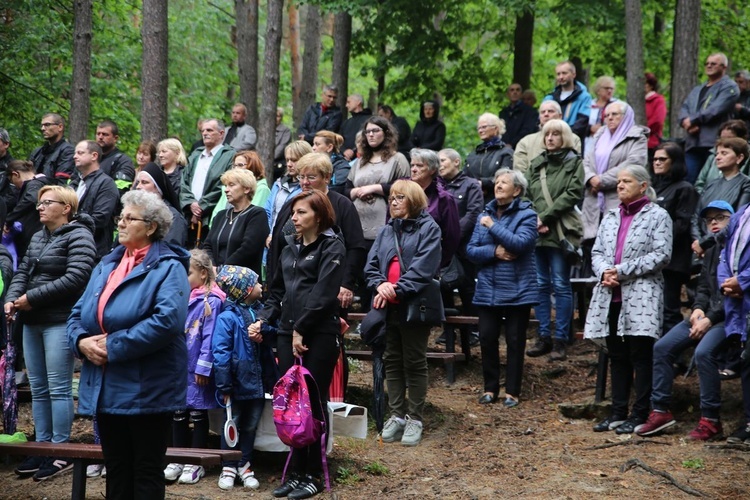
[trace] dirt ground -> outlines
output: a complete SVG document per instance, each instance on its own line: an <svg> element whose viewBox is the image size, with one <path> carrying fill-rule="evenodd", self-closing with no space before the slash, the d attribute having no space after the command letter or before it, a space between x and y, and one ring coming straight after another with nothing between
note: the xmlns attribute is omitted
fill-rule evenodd
<svg viewBox="0 0 750 500"><path fill-rule="evenodd" d="M680 484L699 491L711 498L748 498L750 454L743 450L713 450L684 438L699 420L697 375L676 378L674 411L678 422L668 434L643 441L638 437L592 432L593 418L572 419L564 417L557 408L560 403L590 401L594 392L596 351L589 342L576 342L567 361L551 364L544 359L527 359L520 407L508 410L499 405L481 406L476 402L482 391L481 367L476 357L467 365L459 367L456 382L448 386L442 366L431 366L423 443L413 448L378 443L373 424L368 439L337 438L329 463L334 485L331 493L324 493L317 498L355 499L371 497L394 498L446 498L473 499L496 498L690 498L670 482L639 467L623 471L622 466L631 459L639 459L647 466L670 475ZM217 488L219 469L212 469L198 485L171 485L166 488L168 499L271 498L271 492L279 483L285 454L258 453L255 470L262 487L255 491L238 488L226 493ZM13 472L17 458L0 463L0 499L69 499L72 475L68 474L41 483L17 479ZM741 416L740 380L731 380L723 384L725 433L733 432ZM371 375L369 362L350 376L350 399L352 403L367 405L371 396ZM75 419L74 441L92 442L90 421ZM87 493L91 500L104 498L104 479L89 479ZM30 404L22 404L19 429L31 435ZM621 442L625 443L597 450L593 447Z"/></svg>

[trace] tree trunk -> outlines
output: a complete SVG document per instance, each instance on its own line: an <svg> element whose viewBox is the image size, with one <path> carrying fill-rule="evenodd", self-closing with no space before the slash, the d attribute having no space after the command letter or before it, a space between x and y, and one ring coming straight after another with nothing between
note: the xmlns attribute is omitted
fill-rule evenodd
<svg viewBox="0 0 750 500"><path fill-rule="evenodd" d="M73 71L71 89L71 104L69 120L69 140L74 144L88 137L88 125L90 108L89 104L90 100L91 55L92 35L92 23L93 9L92 0L74 0L74 7L73 60Z"/></svg>
<svg viewBox="0 0 750 500"><path fill-rule="evenodd" d="M266 24L264 70L263 68L264 82L262 89L259 127L258 132L259 141L257 149L266 171L266 178L273 179L273 164L275 143L276 111L278 103L278 97L280 77L280 52L282 36L283 6L284 0L268 0L268 7Z"/></svg>
<svg viewBox="0 0 750 500"><path fill-rule="evenodd" d="M383 69L378 69L377 80L377 87L378 99L380 99L384 92L386 83L385 76L386 71L384 67ZM387 55L387 47L385 42L381 42L379 46L380 52L380 56L381 62L385 60ZM384 66L380 65L378 66L381 68Z"/></svg>
<svg viewBox="0 0 750 500"><path fill-rule="evenodd" d="M307 12L305 25L303 63L303 73L300 100L302 115L308 107L315 102L318 95L318 71L321 48L321 28L322 20L319 6L311 4L306 5ZM299 125L302 119L295 124Z"/></svg>
<svg viewBox="0 0 750 500"><path fill-rule="evenodd" d="M158 141L167 136L168 132L167 124L168 110L168 23L167 8L168 0L143 0L143 6L142 43L143 47L142 64L142 101L141 130L142 140Z"/></svg>
<svg viewBox="0 0 750 500"><path fill-rule="evenodd" d="M240 100L247 106L247 115L246 122L257 129L258 124L258 39L258 0L235 0L235 6L237 34L238 69L240 88Z"/></svg>
<svg viewBox="0 0 750 500"><path fill-rule="evenodd" d="M670 95L670 137L684 137L685 133L679 123L680 108L697 81L701 4L700 0L677 0L674 27L671 88Z"/></svg>
<svg viewBox="0 0 750 500"><path fill-rule="evenodd" d="M338 87L338 105L344 114L344 120L346 117L346 108L345 104L348 96L348 77L352 30L352 16L346 12L335 13L334 19L333 40L333 58L332 81L334 85Z"/></svg>
<svg viewBox="0 0 750 500"><path fill-rule="evenodd" d="M301 87L301 73L300 44L301 44L300 37L299 11L294 2L290 2L288 8L290 49L292 88L293 123L297 124L301 123L305 110L300 103ZM292 136L297 137L294 130Z"/></svg>
<svg viewBox="0 0 750 500"><path fill-rule="evenodd" d="M514 36L514 53L513 76L513 82L520 84L524 90L529 89L531 76L532 64L534 17L533 7L532 7L516 17L516 26Z"/></svg>
<svg viewBox="0 0 750 500"><path fill-rule="evenodd" d="M644 83L645 82L643 48L641 0L625 0L626 47L627 101L634 110L636 124L646 124Z"/></svg>

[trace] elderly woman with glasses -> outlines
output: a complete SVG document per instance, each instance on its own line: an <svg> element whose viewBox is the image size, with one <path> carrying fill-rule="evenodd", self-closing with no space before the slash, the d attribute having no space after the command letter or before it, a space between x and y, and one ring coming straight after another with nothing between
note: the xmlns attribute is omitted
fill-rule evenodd
<svg viewBox="0 0 750 500"><path fill-rule="evenodd" d="M73 309L68 320L68 341L70 348L83 362L80 380L78 412L84 415L96 415L107 474L106 498L163 498L165 494L163 469L173 412L185 408L187 385L187 351L184 331L190 292L188 278L189 252L162 241L171 226L172 216L164 201L154 194L143 191L131 191L122 197L123 209L117 225L120 245L103 258L92 274L84 293Z"/></svg>
<svg viewBox="0 0 750 500"><path fill-rule="evenodd" d="M513 168L513 150L502 141L502 136L505 132L505 122L496 115L489 113L484 113L479 117L477 125L477 132L482 142L466 158L465 171L471 177L480 181L483 193L484 203L489 203L493 198L495 172L502 168Z"/></svg>

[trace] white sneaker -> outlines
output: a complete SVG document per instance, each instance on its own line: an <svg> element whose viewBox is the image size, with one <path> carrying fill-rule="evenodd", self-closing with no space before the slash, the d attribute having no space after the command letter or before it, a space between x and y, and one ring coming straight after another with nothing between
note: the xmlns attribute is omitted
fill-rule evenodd
<svg viewBox="0 0 750 500"><path fill-rule="evenodd" d="M194 484L198 483L201 478L205 475L205 470L203 466L195 465L187 465L184 470L178 481L181 484Z"/></svg>
<svg viewBox="0 0 750 500"><path fill-rule="evenodd" d="M183 464L171 463L164 469L164 476L166 481L176 481L181 475L184 468Z"/></svg>
<svg viewBox="0 0 750 500"><path fill-rule="evenodd" d="M104 465L102 464L93 464L88 466L87 467L86 472L86 476L90 478L98 477L102 475L102 470L104 470Z"/></svg>
<svg viewBox="0 0 750 500"><path fill-rule="evenodd" d="M237 469L233 467L223 467L222 471L219 478L218 485L220 489L225 490L231 490L234 486L237 474Z"/></svg>
<svg viewBox="0 0 750 500"><path fill-rule="evenodd" d="M245 488L258 489L260 485L259 481L254 477L254 473L250 467L250 463L248 462L240 468L238 472L241 479Z"/></svg>
<svg viewBox="0 0 750 500"><path fill-rule="evenodd" d="M102 478L106 478L107 474L107 470L105 465L103 468L102 466L101 476Z"/></svg>

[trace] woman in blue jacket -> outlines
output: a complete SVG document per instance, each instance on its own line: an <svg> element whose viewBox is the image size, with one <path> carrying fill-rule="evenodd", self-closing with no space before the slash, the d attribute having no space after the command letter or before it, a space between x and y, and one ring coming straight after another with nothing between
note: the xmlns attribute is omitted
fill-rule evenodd
<svg viewBox="0 0 750 500"><path fill-rule="evenodd" d="M104 257L95 269L83 295L73 308L67 326L69 347L83 360L80 380L78 412L85 415L96 415L107 472L106 498L110 499L163 498L165 494L163 469L172 415L176 410L185 409L187 382L187 354L184 330L190 292L188 280L189 256L188 251L162 242L172 223L172 213L156 194L140 191L131 191L122 197L123 208L117 224L120 246Z"/></svg>
<svg viewBox="0 0 750 500"><path fill-rule="evenodd" d="M522 199L528 186L526 178L519 171L502 168L496 172L494 183L495 199L487 204L478 221L466 250L468 258L476 264L478 269L478 279L473 302L478 309L479 329L485 392L479 399L480 404L492 404L498 399L500 370L499 347L500 327L505 325L507 356L505 407L511 408L517 406L521 388L526 334L531 308L538 300L538 287L534 251L538 235L537 226L537 215L531 207L531 203Z"/></svg>

